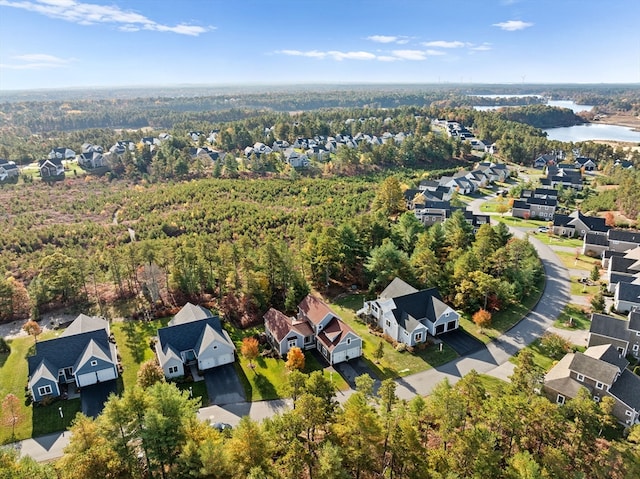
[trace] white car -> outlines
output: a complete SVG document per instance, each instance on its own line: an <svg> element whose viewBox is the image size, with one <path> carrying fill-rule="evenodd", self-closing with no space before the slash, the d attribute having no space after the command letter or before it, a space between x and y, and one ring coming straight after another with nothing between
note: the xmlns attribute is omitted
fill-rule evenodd
<svg viewBox="0 0 640 479"><path fill-rule="evenodd" d="M542 233L547 233L549 230L549 228L545 226L539 226L537 230Z"/></svg>

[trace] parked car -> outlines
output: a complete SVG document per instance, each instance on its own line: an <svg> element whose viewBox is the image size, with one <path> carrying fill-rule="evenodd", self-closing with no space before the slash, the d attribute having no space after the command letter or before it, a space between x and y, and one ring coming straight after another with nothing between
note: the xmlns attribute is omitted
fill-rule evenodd
<svg viewBox="0 0 640 479"><path fill-rule="evenodd" d="M538 228L538 232L545 233L547 233L549 230L549 228L545 226L539 226Z"/></svg>
<svg viewBox="0 0 640 479"><path fill-rule="evenodd" d="M217 422L212 424L212 427L217 430L221 432L223 432L227 430L231 430L232 428L232 426L231 425L226 423Z"/></svg>

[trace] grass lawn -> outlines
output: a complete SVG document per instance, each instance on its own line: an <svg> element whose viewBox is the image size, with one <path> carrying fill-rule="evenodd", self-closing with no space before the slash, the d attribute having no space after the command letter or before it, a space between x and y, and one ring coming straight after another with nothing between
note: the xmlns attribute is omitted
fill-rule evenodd
<svg viewBox="0 0 640 479"><path fill-rule="evenodd" d="M240 359L234 365L245 390L247 401L269 400L287 397L286 390L286 377L288 373L283 359L279 359L264 357L258 357L250 366L248 360L240 355ZM325 365L319 363L308 350L305 354L305 364L304 373L309 374L314 371L323 371L324 376L332 380L338 390L345 390L349 387L345 380L338 374L325 369Z"/></svg>
<svg viewBox="0 0 640 479"><path fill-rule="evenodd" d="M114 322L111 326L111 330L115 337L123 368L122 378L125 389L133 387L136 383L137 373L141 364L146 361L155 357L155 353L150 346L150 339L157 334L157 329L161 327L166 326L170 318L162 318L151 321L132 321Z"/></svg>
<svg viewBox="0 0 640 479"><path fill-rule="evenodd" d="M206 387L205 381L201 381L197 382L192 382L174 383L179 390L186 391L190 391L192 398L200 399L200 406L204 407L209 405L209 399Z"/></svg>
<svg viewBox="0 0 640 479"><path fill-rule="evenodd" d="M577 259L575 253L566 252L560 251L555 251L556 255L560 258L564 266L569 269L576 269L580 270L591 271L594 265L600 266L601 262L598 258L593 258L583 255L579 255Z"/></svg>
<svg viewBox="0 0 640 479"><path fill-rule="evenodd" d="M536 339L536 340L525 348L529 350L533 353L533 362L538 366L546 373L553 365L555 361L553 358L549 357L543 348L542 348L540 339ZM510 357L510 362L517 364L517 355Z"/></svg>
<svg viewBox="0 0 640 479"><path fill-rule="evenodd" d="M596 294L600 289L600 285L601 284L597 283L591 286L578 282L579 277L571 277L570 289L571 295L588 296L592 296Z"/></svg>
<svg viewBox="0 0 640 479"><path fill-rule="evenodd" d="M534 237L543 243L552 247L555 246L572 247L581 250L584 241L576 238L568 238L563 236L559 236L552 234L546 233L541 233L533 232Z"/></svg>
<svg viewBox="0 0 640 479"><path fill-rule="evenodd" d="M521 218L517 218L510 216L501 216L499 217L493 217L493 219L503 222L509 226L512 226L524 228L536 228L539 226L548 226L550 221L542 220L526 220Z"/></svg>
<svg viewBox="0 0 640 479"><path fill-rule="evenodd" d="M64 426L68 426L75 415L80 409L80 400L58 400L47 406L32 406L25 396L25 388L27 384L28 368L26 357L33 352L34 341L33 337L21 337L7 341L11 349L10 354L0 354L0 376L2 380L0 384L0 401L8 394L12 393L18 398L20 406L20 415L22 419L15 428L15 439L20 440L61 430L63 426L62 420L59 415L58 407L62 407L65 421ZM11 441L11 428L3 426L0 430L0 444ZM50 339L59 335L59 331L50 331L39 336L38 340Z"/></svg>
<svg viewBox="0 0 640 479"><path fill-rule="evenodd" d="M530 295L521 302L517 303L502 311L499 311L493 314L491 326L483 328L478 327L471 319L471 314L463 314L460 319L460 326L468 333L472 335L481 341L487 343L496 338L516 324L519 321L533 308L542 294L544 286L544 278L542 278Z"/></svg>
<svg viewBox="0 0 640 479"><path fill-rule="evenodd" d="M489 213L498 213L498 206L505 206L506 208L505 213L509 211L508 200L501 198L503 197L499 197L494 199L489 200L483 203L480 208L482 212Z"/></svg>
<svg viewBox="0 0 640 479"><path fill-rule="evenodd" d="M588 330L590 327L590 316L583 311L583 307L573 304L568 304L561 313L558 319L554 324L554 326L562 329L573 330ZM569 326L570 322L570 318L573 326Z"/></svg>
<svg viewBox="0 0 640 479"><path fill-rule="evenodd" d="M381 338L370 333L367 325L356 318L355 312L363 306L363 295L351 295L327 304L363 339L363 358L370 368L377 374L380 379L395 378L409 375L441 365L454 359L458 356L453 349L443 343L443 349L441 353L438 346L432 345L423 350L416 349L413 353L407 351L401 352L396 351L392 346ZM375 363L374 352L381 341L383 345L384 354L378 365Z"/></svg>

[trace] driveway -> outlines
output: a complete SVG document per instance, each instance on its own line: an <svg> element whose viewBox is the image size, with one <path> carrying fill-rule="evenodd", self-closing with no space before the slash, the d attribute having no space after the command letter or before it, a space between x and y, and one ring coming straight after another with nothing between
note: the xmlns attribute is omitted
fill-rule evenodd
<svg viewBox="0 0 640 479"><path fill-rule="evenodd" d="M208 370L204 373L204 377L210 404L216 405L220 405L243 402L246 400L244 391L233 364L229 364L218 367Z"/></svg>
<svg viewBox="0 0 640 479"><path fill-rule="evenodd" d="M378 377L362 358L356 358L351 360L333 365L333 367L348 383L353 390L356 387L355 378L363 374L367 374L376 381L375 390L379 382Z"/></svg>
<svg viewBox="0 0 640 479"><path fill-rule="evenodd" d="M109 395L117 392L117 380L115 380L99 383L89 386L83 387L80 392L81 402L81 409L83 414L89 417L96 418L102 411L105 403Z"/></svg>
<svg viewBox="0 0 640 479"><path fill-rule="evenodd" d="M485 344L467 333L460 329L459 329L438 335L439 340L440 339L449 346L456 351L459 356L465 356L480 350L486 348Z"/></svg>

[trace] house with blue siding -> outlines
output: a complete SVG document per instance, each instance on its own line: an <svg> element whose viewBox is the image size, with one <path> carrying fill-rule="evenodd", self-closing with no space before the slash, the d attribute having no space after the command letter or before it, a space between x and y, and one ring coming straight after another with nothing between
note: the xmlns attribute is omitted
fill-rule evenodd
<svg viewBox="0 0 640 479"><path fill-rule="evenodd" d="M29 375L28 380L28 387L35 402L51 397L63 396L70 384L79 388L118 378L118 365L116 345L111 336L108 320L98 317L92 317L82 314L72 322L58 338L37 342L35 354L27 358Z"/></svg>

